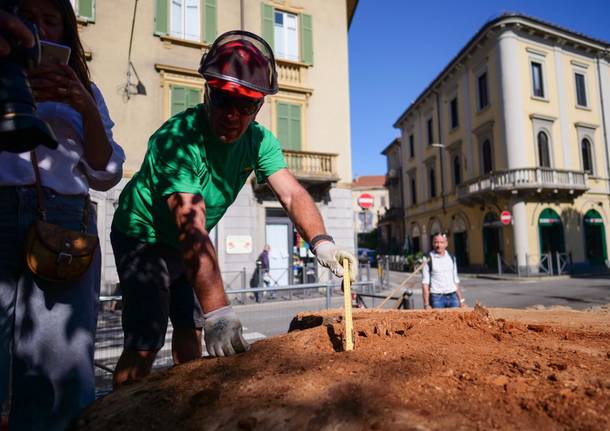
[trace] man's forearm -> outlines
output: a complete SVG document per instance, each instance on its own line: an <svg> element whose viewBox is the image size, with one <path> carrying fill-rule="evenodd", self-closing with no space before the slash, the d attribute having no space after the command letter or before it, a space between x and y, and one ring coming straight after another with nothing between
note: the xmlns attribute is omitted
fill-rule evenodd
<svg viewBox="0 0 610 431"><path fill-rule="evenodd" d="M423 302L424 308L428 306L429 306L429 285L427 284L422 284L422 290Z"/></svg>
<svg viewBox="0 0 610 431"><path fill-rule="evenodd" d="M321 234L326 233L324 223L320 213L312 198L306 190L302 189L298 194L288 201L284 203L285 208L298 230L305 240L309 242L314 236Z"/></svg>
<svg viewBox="0 0 610 431"><path fill-rule="evenodd" d="M199 301L204 313L211 311L229 304L226 297L215 251L207 232L201 234L201 240L198 244L186 242L184 245L183 260L187 269L187 276L193 287L195 294Z"/></svg>

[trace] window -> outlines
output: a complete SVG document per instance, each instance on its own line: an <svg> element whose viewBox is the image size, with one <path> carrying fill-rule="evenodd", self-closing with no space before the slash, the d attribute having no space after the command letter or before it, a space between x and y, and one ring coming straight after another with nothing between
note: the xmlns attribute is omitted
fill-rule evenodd
<svg viewBox="0 0 610 431"><path fill-rule="evenodd" d="M453 169L454 185L456 186L460 184L461 182L461 164L459 155L455 155L453 158Z"/></svg>
<svg viewBox="0 0 610 431"><path fill-rule="evenodd" d="M180 86L171 84L170 87L170 116L174 115L198 104L201 103L202 96L202 92L199 88Z"/></svg>
<svg viewBox="0 0 610 431"><path fill-rule="evenodd" d="M95 0L69 0L74 10L77 17L84 20L92 22L95 20Z"/></svg>
<svg viewBox="0 0 610 431"><path fill-rule="evenodd" d="M486 72L481 74L478 78L478 105L480 111L487 106L488 106L489 102L488 95L488 91L487 74Z"/></svg>
<svg viewBox="0 0 610 431"><path fill-rule="evenodd" d="M380 207L385 207L386 205L386 201L385 196L381 196L380 199Z"/></svg>
<svg viewBox="0 0 610 431"><path fill-rule="evenodd" d="M170 35L177 38L196 41L200 41L200 0L171 0L170 11Z"/></svg>
<svg viewBox="0 0 610 431"><path fill-rule="evenodd" d="M294 61L300 61L309 65L313 65L313 23L312 16L304 13L297 14L274 8L272 5L262 3L262 36L270 45L273 49L276 58Z"/></svg>
<svg viewBox="0 0 610 431"><path fill-rule="evenodd" d="M581 151L582 157L583 171L589 174L593 174L593 164L591 144L589 140L585 138L581 142Z"/></svg>
<svg viewBox="0 0 610 431"><path fill-rule="evenodd" d="M583 107L587 107L587 100L585 80L585 76L580 73L575 73L575 81L577 101L577 105Z"/></svg>
<svg viewBox="0 0 610 431"><path fill-rule="evenodd" d="M274 29L275 53L277 57L290 60L297 61L299 60L298 44L298 22L297 15L290 13L276 10L274 14Z"/></svg>
<svg viewBox="0 0 610 431"><path fill-rule="evenodd" d="M545 132L540 131L537 136L538 154L538 163L540 167L551 168L550 158L549 143L548 137Z"/></svg>
<svg viewBox="0 0 610 431"><path fill-rule="evenodd" d="M545 98L543 79L542 64L537 62L531 62L532 82L532 91L534 96L536 97Z"/></svg>
<svg viewBox="0 0 610 431"><path fill-rule="evenodd" d="M486 174L492 172L493 168L492 157L492 151L491 144L490 140L485 140L482 146L482 170L483 170L482 174Z"/></svg>
<svg viewBox="0 0 610 431"><path fill-rule="evenodd" d="M432 118L431 118L427 120L427 141L428 145L432 145L434 137L433 132L433 122Z"/></svg>
<svg viewBox="0 0 610 431"><path fill-rule="evenodd" d="M280 142L282 149L296 151L300 151L302 147L301 137L302 135L301 125L302 123L301 118L302 106L299 104L287 103L278 101L276 105L277 132L276 135Z"/></svg>
<svg viewBox="0 0 610 431"><path fill-rule="evenodd" d="M435 174L435 169L430 167L429 172L429 186L430 198L432 198L436 197L436 193Z"/></svg>
<svg viewBox="0 0 610 431"><path fill-rule="evenodd" d="M453 129L457 128L459 124L458 117L458 105L457 96L450 101L450 113L451 125L451 129Z"/></svg>
<svg viewBox="0 0 610 431"><path fill-rule="evenodd" d="M410 178L411 199L411 202L413 205L417 203L416 183L415 177L415 173L413 173Z"/></svg>
<svg viewBox="0 0 610 431"><path fill-rule="evenodd" d="M411 134L409 136L409 154L410 158L414 158L414 136L415 135Z"/></svg>

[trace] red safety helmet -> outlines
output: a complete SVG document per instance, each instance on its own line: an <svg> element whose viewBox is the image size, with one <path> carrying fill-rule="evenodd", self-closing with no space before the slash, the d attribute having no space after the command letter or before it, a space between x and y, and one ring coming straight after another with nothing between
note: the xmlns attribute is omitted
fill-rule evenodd
<svg viewBox="0 0 610 431"><path fill-rule="evenodd" d="M261 37L246 31L236 30L224 33L217 38L208 52L203 55L200 63L199 72L206 80L210 86L251 98L258 99L270 94L278 93L277 77L274 56L271 48Z"/></svg>

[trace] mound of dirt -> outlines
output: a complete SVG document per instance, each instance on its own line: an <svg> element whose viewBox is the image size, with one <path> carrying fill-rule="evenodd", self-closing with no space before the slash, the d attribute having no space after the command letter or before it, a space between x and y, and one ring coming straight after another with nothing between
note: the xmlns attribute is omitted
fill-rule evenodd
<svg viewBox="0 0 610 431"><path fill-rule="evenodd" d="M249 353L229 358L203 359L154 374L142 382L125 387L94 403L79 420L77 430L337 430L556 429L595 430L610 429L610 315L607 311L583 312L564 310L510 310L477 308L466 311L392 311L354 310L355 351L342 352L343 325L339 311L300 314L292 321L290 333L256 342Z"/></svg>

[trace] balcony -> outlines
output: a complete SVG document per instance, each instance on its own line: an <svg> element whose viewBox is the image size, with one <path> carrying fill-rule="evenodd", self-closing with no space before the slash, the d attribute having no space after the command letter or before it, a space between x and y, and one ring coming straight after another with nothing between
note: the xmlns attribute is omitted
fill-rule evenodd
<svg viewBox="0 0 610 431"><path fill-rule="evenodd" d="M307 71L309 67L307 64L283 59L276 59L278 83L281 89L307 94L312 94L313 90L304 86L307 81Z"/></svg>
<svg viewBox="0 0 610 431"><path fill-rule="evenodd" d="M404 211L402 208L398 207L390 207L384 214L381 218L379 222L379 223L392 221L397 220L402 220L404 216Z"/></svg>
<svg viewBox="0 0 610 431"><path fill-rule="evenodd" d="M471 180L458 186L456 190L456 196L459 201L465 204L476 204L481 203L497 195L506 195L517 194L533 200L546 199L571 201L587 191L587 174L583 172L542 168L521 168L509 170L494 172Z"/></svg>
<svg viewBox="0 0 610 431"><path fill-rule="evenodd" d="M330 189L331 185L340 180L337 170L337 154L327 153L283 150L285 160L288 168L302 185L313 195L315 199L326 199L326 195ZM254 191L259 199L267 199L271 197L269 188L266 185L254 184Z"/></svg>

